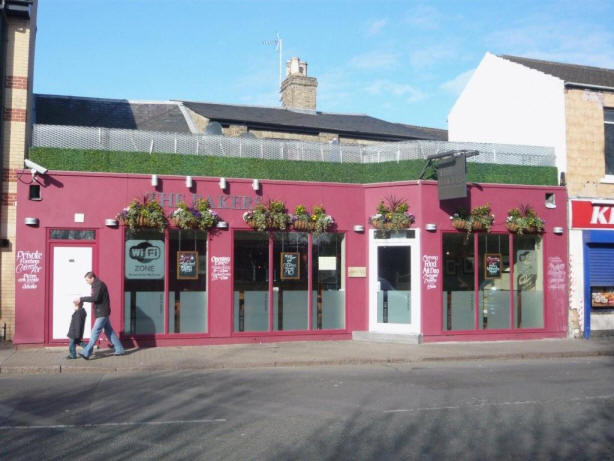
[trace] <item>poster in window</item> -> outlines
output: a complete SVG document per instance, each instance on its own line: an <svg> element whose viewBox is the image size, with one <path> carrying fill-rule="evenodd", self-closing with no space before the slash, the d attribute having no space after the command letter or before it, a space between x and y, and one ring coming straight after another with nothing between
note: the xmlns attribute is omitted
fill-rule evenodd
<svg viewBox="0 0 614 461"><path fill-rule="evenodd" d="M594 308L614 308L614 285L609 287L591 287L591 306Z"/></svg>
<svg viewBox="0 0 614 461"><path fill-rule="evenodd" d="M281 280L300 280L299 252L281 252Z"/></svg>
<svg viewBox="0 0 614 461"><path fill-rule="evenodd" d="M177 251L177 279L184 279L193 280L198 279L198 251Z"/></svg>
<svg viewBox="0 0 614 461"><path fill-rule="evenodd" d="M501 253L486 253L484 256L484 279L497 279L501 278L502 258Z"/></svg>
<svg viewBox="0 0 614 461"><path fill-rule="evenodd" d="M517 264L514 270L517 275L517 288L521 291L530 291L536 289L537 273L537 254L535 250L524 250L517 250Z"/></svg>

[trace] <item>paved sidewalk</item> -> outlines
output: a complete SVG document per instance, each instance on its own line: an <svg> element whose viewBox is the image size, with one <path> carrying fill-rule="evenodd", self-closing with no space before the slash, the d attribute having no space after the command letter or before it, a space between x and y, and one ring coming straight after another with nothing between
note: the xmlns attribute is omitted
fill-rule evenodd
<svg viewBox="0 0 614 461"><path fill-rule="evenodd" d="M391 363L405 364L440 361L453 361L556 358L614 356L614 337L601 339L571 339L420 344L416 345L367 342L354 340L342 341L315 341L274 343L142 348L128 349L125 356L113 356L110 349L97 349L90 360L79 359L71 360L66 359L67 347L26 348L15 348L11 346L0 346L0 374L41 374L97 372L101 373L191 370L205 370L239 368L318 366L386 364Z"/></svg>

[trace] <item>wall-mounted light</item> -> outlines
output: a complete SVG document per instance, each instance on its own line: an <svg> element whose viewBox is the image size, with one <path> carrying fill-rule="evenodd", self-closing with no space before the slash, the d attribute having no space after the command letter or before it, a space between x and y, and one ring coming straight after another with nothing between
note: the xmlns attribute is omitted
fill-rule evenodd
<svg viewBox="0 0 614 461"><path fill-rule="evenodd" d="M193 184L193 180L192 176L186 176L185 181L185 185L188 189L192 188Z"/></svg>
<svg viewBox="0 0 614 461"><path fill-rule="evenodd" d="M118 226L118 221L117 219L109 218L107 219L105 219L105 226L110 227L114 227Z"/></svg>
<svg viewBox="0 0 614 461"><path fill-rule="evenodd" d="M429 231L433 232L437 230L437 225L434 223L427 223L426 225L425 223L425 228L428 232Z"/></svg>
<svg viewBox="0 0 614 461"><path fill-rule="evenodd" d="M219 221L216 225L217 228L222 229L227 229L228 227L228 223L225 221Z"/></svg>
<svg viewBox="0 0 614 461"><path fill-rule="evenodd" d="M225 178L224 177L220 177L219 182L219 187L221 190L225 190L227 185L227 182Z"/></svg>
<svg viewBox="0 0 614 461"><path fill-rule="evenodd" d="M157 187L158 185L158 175L156 174L152 174L151 177L151 184L153 187Z"/></svg>
<svg viewBox="0 0 614 461"><path fill-rule="evenodd" d="M39 219L35 217L25 217L24 219L24 223L29 226L37 226L39 223Z"/></svg>
<svg viewBox="0 0 614 461"><path fill-rule="evenodd" d="M558 227L553 227L553 233L558 234L563 234L564 230L563 227L557 226Z"/></svg>
<svg viewBox="0 0 614 461"><path fill-rule="evenodd" d="M358 233L364 232L365 229L363 225L354 225L353 227L353 231L356 232L360 232Z"/></svg>
<svg viewBox="0 0 614 461"><path fill-rule="evenodd" d="M260 184L258 179L253 179L252 184L252 189L255 191L259 191L260 189Z"/></svg>

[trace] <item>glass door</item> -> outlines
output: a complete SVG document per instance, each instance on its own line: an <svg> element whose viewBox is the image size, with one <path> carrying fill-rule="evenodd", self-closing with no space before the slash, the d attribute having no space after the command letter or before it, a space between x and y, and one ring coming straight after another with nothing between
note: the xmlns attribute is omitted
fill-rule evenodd
<svg viewBox="0 0 614 461"><path fill-rule="evenodd" d="M385 333L416 334L420 333L420 296L419 249L416 232L412 232L411 237L380 239L374 233L371 240L370 259L370 316L370 331Z"/></svg>

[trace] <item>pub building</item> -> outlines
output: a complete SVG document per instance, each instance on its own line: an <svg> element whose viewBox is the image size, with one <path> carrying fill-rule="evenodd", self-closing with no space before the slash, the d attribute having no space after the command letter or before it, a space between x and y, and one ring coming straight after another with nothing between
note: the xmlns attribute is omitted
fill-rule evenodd
<svg viewBox="0 0 614 461"><path fill-rule="evenodd" d="M369 184L357 184L205 177L76 172L50 170L34 183L18 182L16 265L16 319L15 344L64 345L74 297L91 293L83 274L92 269L108 286L111 299L111 321L125 345L187 345L308 340L396 337L417 342L557 338L566 336L568 323L566 205L567 195L564 187L468 183L465 198L440 200L437 180L414 180ZM220 222L210 230L181 229L172 224L163 229L127 227L116 216L134 200L146 198L159 202L167 216L183 202L191 205L203 198L219 216ZM282 202L291 215L299 204L310 210L320 205L335 222L326 232L319 233L290 226L284 230L255 230L246 223L245 213L272 200ZM407 203L411 222L407 229L376 229L378 203ZM531 208L545 223L543 232L512 232L506 226L508 211L522 204ZM457 210L483 208L489 203L494 220L489 232L482 228L456 229L451 218ZM88 320L85 336L91 334L92 306L87 304Z"/></svg>

